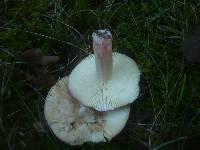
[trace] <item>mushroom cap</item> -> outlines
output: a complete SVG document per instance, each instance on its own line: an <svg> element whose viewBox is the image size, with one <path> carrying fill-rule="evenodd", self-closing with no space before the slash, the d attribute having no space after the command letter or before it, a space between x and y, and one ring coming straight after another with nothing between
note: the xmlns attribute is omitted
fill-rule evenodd
<svg viewBox="0 0 200 150"><path fill-rule="evenodd" d="M113 111L103 112L98 112L86 107L82 105L72 98L67 88L68 81L68 77L64 77L57 82L50 90L47 96L44 107L44 111L45 117L51 129L56 136L62 141L71 145L80 145L86 142L104 142L109 141L121 131L124 127L129 117L130 107L126 106L119 109Z"/></svg>
<svg viewBox="0 0 200 150"><path fill-rule="evenodd" d="M95 59L94 55L92 54L87 57L83 60L74 68L69 77L69 82L68 86L72 95L77 99L84 105L95 109L99 111L103 111L112 110L119 107L124 106L132 102L138 97L139 93L139 89L140 71L137 65L134 60L127 56L116 52L113 55L113 67L111 79L106 82L103 82L98 79L96 74Z"/></svg>

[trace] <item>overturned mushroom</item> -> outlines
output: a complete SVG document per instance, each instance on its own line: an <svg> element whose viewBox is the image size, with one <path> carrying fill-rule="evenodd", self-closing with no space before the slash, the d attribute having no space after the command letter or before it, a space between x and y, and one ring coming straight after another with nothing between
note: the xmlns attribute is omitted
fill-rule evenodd
<svg viewBox="0 0 200 150"><path fill-rule="evenodd" d="M61 79L53 86L49 92L45 102L44 111L45 117L51 129L56 136L63 141L71 145L80 145L86 142L104 142L109 141L119 133L124 127L129 117L130 107L126 106L119 109L113 111L103 112L98 112L84 106L80 104L71 96L69 91L67 87L68 83L68 77L66 77Z"/></svg>
<svg viewBox="0 0 200 150"><path fill-rule="evenodd" d="M127 56L116 52L112 53L112 37L111 33L107 30L98 30L93 33L93 46L94 54L92 54L87 57L78 64L71 73L69 77L69 88L72 95L77 99L84 105L95 109L101 111L113 110L116 108L127 105L127 104L131 103L138 97L139 93L139 89L140 71L137 65L134 60Z"/></svg>

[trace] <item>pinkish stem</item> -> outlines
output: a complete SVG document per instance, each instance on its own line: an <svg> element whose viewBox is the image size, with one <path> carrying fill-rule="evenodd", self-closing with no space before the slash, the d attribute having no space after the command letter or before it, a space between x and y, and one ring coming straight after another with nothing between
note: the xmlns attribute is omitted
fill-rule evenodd
<svg viewBox="0 0 200 150"><path fill-rule="evenodd" d="M107 30L98 30L92 34L93 40L93 49L95 57L96 69L96 71L98 79L104 82L108 81L111 78L113 65L112 50L112 34Z"/></svg>

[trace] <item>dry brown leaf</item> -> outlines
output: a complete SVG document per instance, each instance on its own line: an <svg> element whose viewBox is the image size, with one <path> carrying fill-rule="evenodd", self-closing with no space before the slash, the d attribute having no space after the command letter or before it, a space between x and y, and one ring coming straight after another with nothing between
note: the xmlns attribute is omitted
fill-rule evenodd
<svg viewBox="0 0 200 150"><path fill-rule="evenodd" d="M57 56L47 56L42 53L39 49L30 49L32 50L27 50L23 52L20 56L20 60L21 59L26 62L33 63L41 64L43 65L47 65L51 63L55 63L58 62L60 58Z"/></svg>

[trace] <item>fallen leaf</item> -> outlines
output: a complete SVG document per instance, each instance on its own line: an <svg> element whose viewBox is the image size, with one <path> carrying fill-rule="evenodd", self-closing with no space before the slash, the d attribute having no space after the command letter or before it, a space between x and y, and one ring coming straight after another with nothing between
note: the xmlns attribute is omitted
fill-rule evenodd
<svg viewBox="0 0 200 150"><path fill-rule="evenodd" d="M27 50L22 53L19 57L21 59L26 62L33 63L41 64L43 65L47 65L51 63L55 63L59 61L61 59L57 56L47 56L42 53L39 49L30 49L32 50Z"/></svg>
<svg viewBox="0 0 200 150"><path fill-rule="evenodd" d="M41 63L44 64L54 63L58 62L60 58L57 56L43 56L41 60Z"/></svg>

